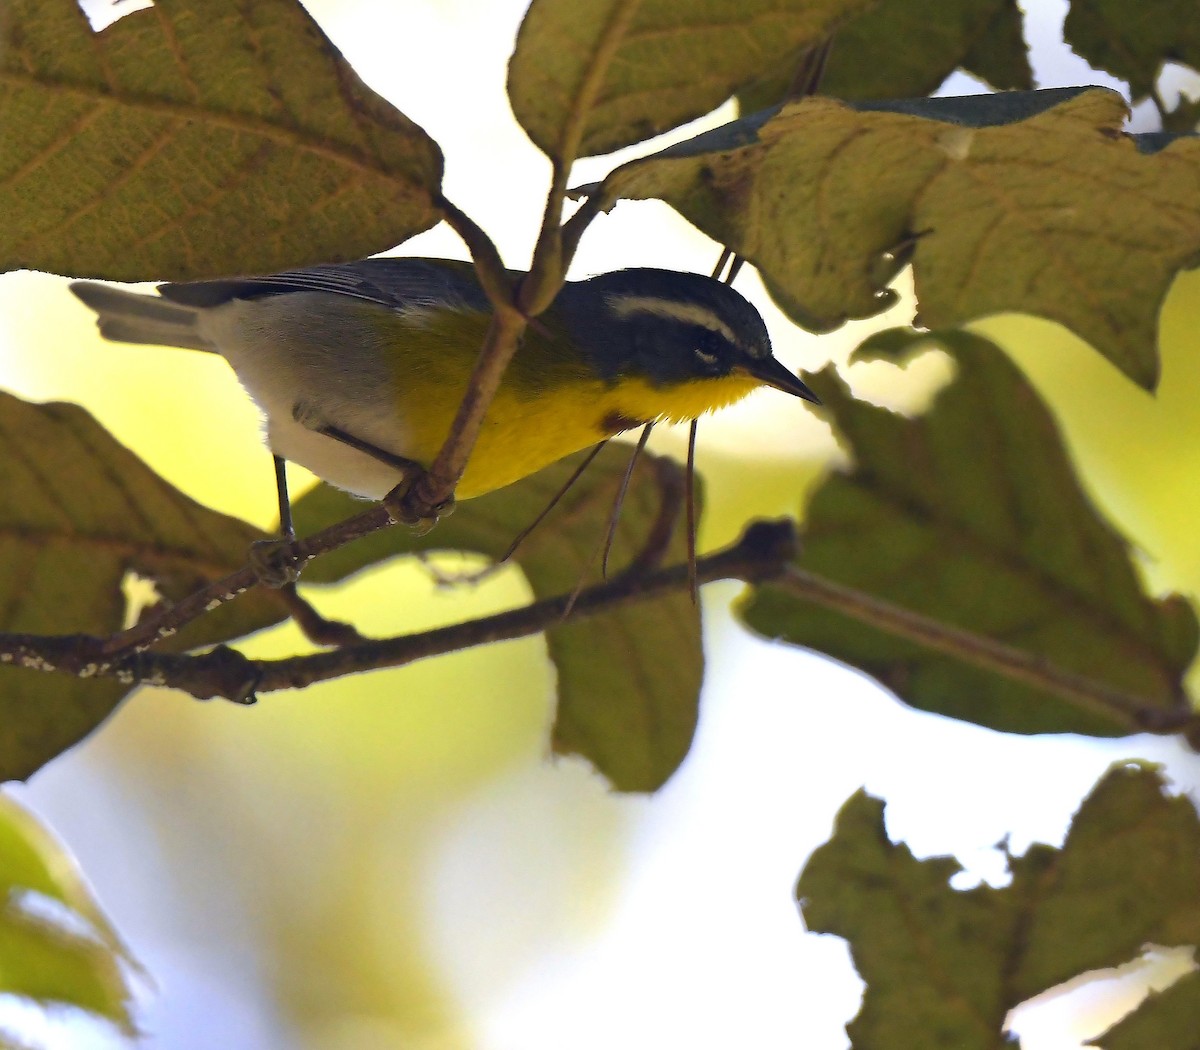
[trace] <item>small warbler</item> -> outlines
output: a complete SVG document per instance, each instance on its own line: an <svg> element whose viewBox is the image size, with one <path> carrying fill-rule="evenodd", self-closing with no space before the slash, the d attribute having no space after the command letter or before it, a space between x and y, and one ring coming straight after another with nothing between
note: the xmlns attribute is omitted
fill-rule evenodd
<svg viewBox="0 0 1200 1050"><path fill-rule="evenodd" d="M223 355L265 416L267 443L276 456L300 464L331 484L363 497L382 499L415 464L429 466L448 433L489 323L490 305L471 264L439 259L375 258L261 276L159 285L157 297L90 282L75 282L70 288L97 313L101 334L110 340L198 349ZM762 384L816 402L811 391L772 356L768 332L756 309L728 286L704 275L645 268L612 272L565 285L548 311L531 322L489 409L456 495L462 500L499 488L583 448L650 421L680 422L735 402Z"/></svg>

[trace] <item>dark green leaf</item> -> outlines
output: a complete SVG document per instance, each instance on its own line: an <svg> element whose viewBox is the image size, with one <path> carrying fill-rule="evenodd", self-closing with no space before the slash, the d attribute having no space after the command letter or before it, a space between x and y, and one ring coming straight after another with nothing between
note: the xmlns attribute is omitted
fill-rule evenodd
<svg viewBox="0 0 1200 1050"><path fill-rule="evenodd" d="M522 24L509 70L508 89L515 116L535 144L555 160L567 166L575 157L605 153L653 136L714 109L767 66L797 49L819 42L843 19L871 5L873 0L728 0L681 3L671 0L533 0Z"/></svg>
<svg viewBox="0 0 1200 1050"><path fill-rule="evenodd" d="M882 803L860 792L843 806L833 839L812 854L796 890L808 929L848 939L857 970L867 983L862 1009L847 1029L856 1050L994 1050L1007 1044L1001 1030L1009 1011L1029 998L1082 973L1128 962L1149 942L1169 946L1200 943L1200 915L1194 890L1200 879L1200 820L1187 799L1166 797L1159 776L1141 767L1123 766L1111 770L1082 805L1061 851L1035 844L1024 857L1009 857L1012 882L1001 890L982 885L968 891L953 891L947 882L961 867L948 856L917 861L906 846L891 844L884 829Z"/></svg>
<svg viewBox="0 0 1200 1050"><path fill-rule="evenodd" d="M267 0L237 5L218 0L162 0L94 34L75 0L7 0L0 17L0 270L24 267L122 280L183 279L278 269L310 262L344 260L382 251L439 221L433 199L441 180L441 154L427 135L363 84L298 2Z"/></svg>
<svg viewBox="0 0 1200 1050"><path fill-rule="evenodd" d="M922 322L929 327L953 326L1001 311L1022 311L1056 320L1081 335L1133 379L1150 388L1157 380L1156 328L1159 309L1176 272L1200 259L1200 138L1183 138L1150 155L1121 133L1125 101L1108 90L1072 90L870 104L852 108L823 98L810 99L752 117L616 169L599 189L606 206L621 198L663 198L696 225L755 264L779 302L795 319L815 331L831 330L848 318L871 316L892 302L879 288L880 256L910 248Z"/></svg>
<svg viewBox="0 0 1200 1050"><path fill-rule="evenodd" d="M1141 99L1152 93L1163 61L1174 60L1200 70L1200 25L1194 0L1146 0L1133 4L1120 0L1071 0L1064 27L1064 36L1067 43L1093 66L1107 71L1129 82L1134 98Z"/></svg>
<svg viewBox="0 0 1200 1050"><path fill-rule="evenodd" d="M874 99L920 96L934 91L956 68L964 67L1000 89L1030 89L1033 85L1022 29L1021 14L1014 0L885 0L857 15L837 30L819 93L839 99ZM790 52L767 73L737 95L743 111L748 114L780 102L786 96L801 55Z"/></svg>
<svg viewBox="0 0 1200 1050"><path fill-rule="evenodd" d="M548 651L558 671L558 708L552 737L556 752L582 754L621 791L651 791L662 785L687 754L695 729L703 667L699 615L686 594L632 604L583 621L563 624L547 632ZM398 530L378 534L315 562L306 572L306 582L331 582L392 555L412 551L467 550L496 559L548 501L580 460L575 455L505 489L464 502L430 534L420 537ZM628 445L609 446L515 556L537 599L572 592L585 570L597 571L595 558L618 483L628 461ZM678 510L678 468L668 460L644 454L634 475L621 514L611 568L615 572L637 552L662 511L664 497ZM296 503L297 526L304 534L348 516L359 505L333 489L322 486ZM681 530L675 530L668 561L682 561L685 553Z"/></svg>
<svg viewBox="0 0 1200 1050"><path fill-rule="evenodd" d="M855 461L853 468L833 473L815 493L805 515L800 566L921 614L1045 658L1066 670L1142 697L1148 709L1176 710L1187 702L1181 680L1197 649L1197 621L1191 606L1178 596L1155 601L1144 593L1124 539L1103 519L1080 486L1051 415L1032 388L998 349L978 337L956 332L938 338L957 363L958 375L921 419L908 419L853 398L829 370L811 379ZM800 601L776 586L758 589L744 611L747 623L762 634L819 650L867 671L911 705L1013 733L1077 732L1108 736L1131 731L1130 723L1078 708L1050 695ZM877 354L899 355L913 338L901 332L871 342Z"/></svg>

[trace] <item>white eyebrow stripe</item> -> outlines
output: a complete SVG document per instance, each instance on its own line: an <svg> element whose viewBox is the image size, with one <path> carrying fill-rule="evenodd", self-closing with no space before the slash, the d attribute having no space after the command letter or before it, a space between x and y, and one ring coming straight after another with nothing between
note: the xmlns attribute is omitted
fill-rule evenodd
<svg viewBox="0 0 1200 1050"><path fill-rule="evenodd" d="M733 330L714 312L699 304L681 302L650 296L609 296L609 303L614 313L621 318L636 313L648 313L663 317L670 317L684 323L696 325L720 334L736 347L740 344Z"/></svg>

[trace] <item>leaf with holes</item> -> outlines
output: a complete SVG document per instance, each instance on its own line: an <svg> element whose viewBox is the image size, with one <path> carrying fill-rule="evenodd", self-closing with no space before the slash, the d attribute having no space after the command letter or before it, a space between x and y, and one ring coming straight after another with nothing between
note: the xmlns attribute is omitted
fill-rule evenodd
<svg viewBox="0 0 1200 1050"><path fill-rule="evenodd" d="M123 580L131 571L154 581L165 598L177 598L244 565L249 544L264 535L248 525L202 507L163 481L78 407L64 404L33 405L0 393L0 542L0 632L37 634L110 634L124 627ZM0 667L0 779L23 778L90 732L111 712L127 690L116 682L80 679ZM282 609L271 596L255 591L171 639L172 647L181 648L235 636L283 617Z"/></svg>
<svg viewBox="0 0 1200 1050"><path fill-rule="evenodd" d="M1091 680L1141 698L1146 714L1187 711L1183 677L1197 651L1197 618L1190 604L1178 595L1158 600L1145 594L1125 541L1099 513L1081 487L1050 412L1014 366L990 342L964 333L946 333L936 343L952 355L959 373L924 416L911 420L853 398L830 369L810 378L855 462L851 468L833 472L815 492L805 512L799 567L946 624L998 641ZM865 670L913 706L1009 732L1117 735L1137 730L1131 715L1084 707L799 599L783 587L767 584L757 589L743 611L746 622L763 635L815 649ZM875 355L898 359L925 337L898 330L865 344Z"/></svg>
<svg viewBox="0 0 1200 1050"><path fill-rule="evenodd" d="M557 753L583 755L621 791L651 791L661 786L685 758L695 731L703 666L699 613L685 592L629 605L577 622L565 623L546 632L549 654L558 672L558 703L552 742ZM549 500L581 459L575 455L505 489L465 501L428 536L383 532L335 552L313 564L303 578L309 583L338 580L359 568L404 551L468 550L496 559ZM538 599L571 592L587 570L596 571L595 554L604 534L614 495L629 458L629 447L611 444L514 555ZM677 563L685 557L685 541L676 525L682 473L672 461L643 453L624 502L610 566L615 574L634 557L651 533L672 527L666 555ZM304 534L347 517L358 505L343 494L324 485L296 502L297 527Z"/></svg>
<svg viewBox="0 0 1200 1050"><path fill-rule="evenodd" d="M953 891L948 881L962 869L952 857L916 860L908 848L887 839L881 802L860 791L842 807L832 839L811 855L795 890L809 931L845 937L866 988L860 1013L846 1028L856 1050L927 1050L931 1046L989 1050L1006 1045L1002 1031L1009 1011L1029 998L1086 972L1120 965L1137 957L1146 943L1171 946L1200 944L1200 914L1194 892L1200 878L1200 820L1188 799L1167 797L1162 780L1150 769L1127 765L1111 769L1080 807L1061 850L1035 843L1023 857L1008 856L1011 884L998 889L983 884L967 891Z"/></svg>
<svg viewBox="0 0 1200 1050"><path fill-rule="evenodd" d="M437 223L441 153L425 133L363 84L298 2L267 0L238 5L216 0L161 0L94 34L75 0L7 0L0 20L0 269L31 268L120 280L189 279L356 258L384 250Z"/></svg>
<svg viewBox="0 0 1200 1050"><path fill-rule="evenodd" d="M132 996L123 968L138 967L93 897L74 860L27 811L5 796L0 796L0 941L0 993L30 1000L46 1008L76 1007L113 1022L128 1035L136 1034L130 1011ZM61 921L54 912L40 906L51 901L69 915L70 922Z"/></svg>
<svg viewBox="0 0 1200 1050"><path fill-rule="evenodd" d="M1021 12L1014 0L883 0L839 27L820 84L820 94L839 99L877 99L922 96L933 92L951 72L961 67L981 77L998 89L1031 89L1033 84L1023 33ZM774 106L787 96L801 55L793 52L757 81L737 94L743 114Z"/></svg>
<svg viewBox="0 0 1200 1050"><path fill-rule="evenodd" d="M771 65L797 50L820 42L844 19L871 6L873 0L711 0L700 3L679 3L674 0L533 0L523 21L509 69L508 90L515 116L535 144L565 168L578 156L601 154L646 139L712 110Z"/></svg>
<svg viewBox="0 0 1200 1050"><path fill-rule="evenodd" d="M693 223L755 264L778 301L799 322L817 332L878 312L893 301L883 290L890 252L902 263L911 255L922 324L931 327L953 326L998 312L1021 311L1059 321L1088 341L1136 382L1151 388L1157 380L1156 325L1161 305L1174 274L1200 259L1200 138L1180 138L1152 155L1119 131L1126 109L1120 95L1100 89L1069 89L952 99L909 100L857 108L815 97L728 126L616 169L598 189L606 207L621 198L663 198Z"/></svg>

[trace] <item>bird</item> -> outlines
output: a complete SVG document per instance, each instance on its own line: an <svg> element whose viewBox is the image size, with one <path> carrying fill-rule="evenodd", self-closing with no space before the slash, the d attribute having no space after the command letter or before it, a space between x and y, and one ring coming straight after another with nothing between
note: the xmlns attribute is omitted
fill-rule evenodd
<svg viewBox="0 0 1200 1050"><path fill-rule="evenodd" d="M70 290L96 313L100 333L106 340L201 350L223 356L264 416L266 443L276 457L282 518L286 501L285 459L357 497L380 500L416 468L431 465L450 428L489 324L491 306L470 262L427 258L374 257L262 275L157 285L157 294L145 294L93 281L74 281ZM568 455L625 431L657 422L681 423L736 402L761 385L819 403L812 391L773 356L769 332L757 309L732 287L706 275L653 268L629 268L565 283L548 310L531 321L484 418L479 437L455 493L460 501L502 488Z"/></svg>

